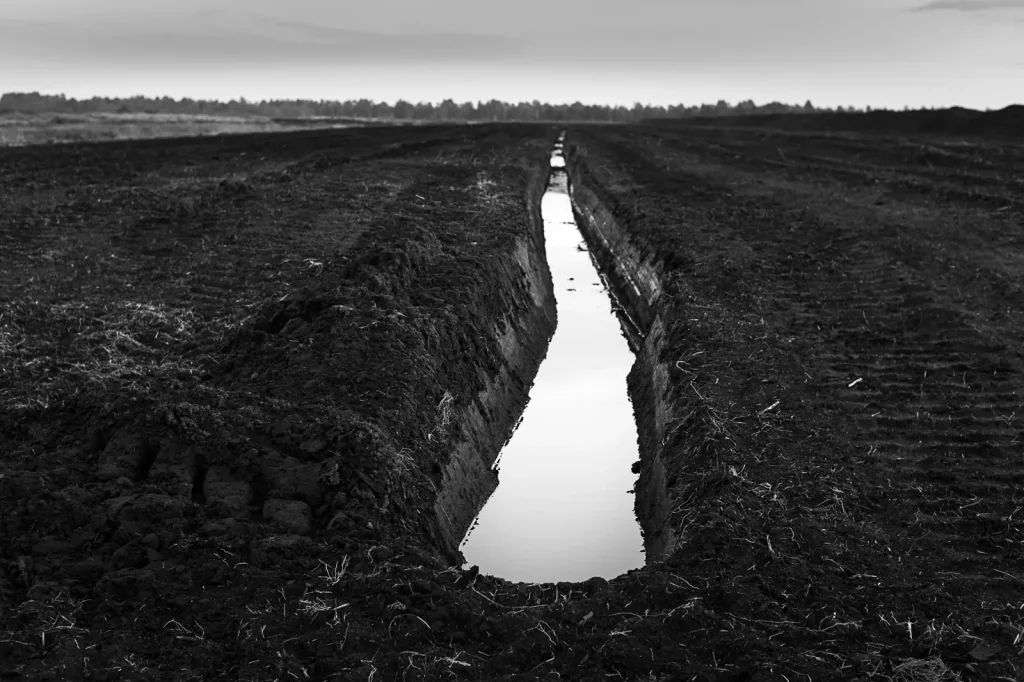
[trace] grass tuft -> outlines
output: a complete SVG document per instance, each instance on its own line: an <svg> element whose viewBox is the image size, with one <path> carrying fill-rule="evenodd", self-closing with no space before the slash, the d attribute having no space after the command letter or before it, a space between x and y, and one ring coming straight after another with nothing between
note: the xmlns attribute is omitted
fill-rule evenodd
<svg viewBox="0 0 1024 682"><path fill-rule="evenodd" d="M962 679L959 674L952 670L937 656L925 659L910 659L894 667L891 679L894 682L958 682Z"/></svg>

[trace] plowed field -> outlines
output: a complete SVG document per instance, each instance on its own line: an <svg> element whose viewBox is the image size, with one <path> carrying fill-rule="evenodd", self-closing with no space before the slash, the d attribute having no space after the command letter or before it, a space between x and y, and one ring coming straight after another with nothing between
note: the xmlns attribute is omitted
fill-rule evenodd
<svg viewBox="0 0 1024 682"><path fill-rule="evenodd" d="M512 125L368 129L0 150L0 678L32 680L512 680L1016 680L1024 675L1024 149L1022 140L653 123L635 126L568 126L568 175L606 208L657 286L639 320L640 359L629 380L642 446L636 495L648 548L648 566L609 581L521 585L462 568L449 536L474 510L455 509L454 462L507 435L550 333L543 274L531 267L548 158L558 128Z"/></svg>
<svg viewBox="0 0 1024 682"><path fill-rule="evenodd" d="M881 650L908 659L938 655L964 675L1021 675L1024 550L1021 520L1024 474L1022 351L1024 262L1024 145L972 138L954 139L660 125L630 129L585 130L574 137L581 174L661 267L672 296L662 360L672 365L678 419L706 412L709 439L682 458L668 447L675 505L668 525L681 535L671 551L723 592L724 605L742 622L762 622L771 642L797 622L809 630L794 642L808 659L836 665L834 675L856 677ZM754 505L743 500L745 486L756 494Z"/></svg>

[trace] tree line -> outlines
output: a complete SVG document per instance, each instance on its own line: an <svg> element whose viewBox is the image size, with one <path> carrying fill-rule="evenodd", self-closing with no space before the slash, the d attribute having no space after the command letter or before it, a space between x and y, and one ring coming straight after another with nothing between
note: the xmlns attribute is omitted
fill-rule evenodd
<svg viewBox="0 0 1024 682"><path fill-rule="evenodd" d="M134 114L151 113L188 115L259 116L274 118L305 118L314 117L437 122L461 121L472 122L516 121L628 123L650 118L674 118L792 113L847 112L864 111L853 107L821 108L808 101L802 106L775 102L759 105L750 100L732 104L722 99L715 104L654 106L637 103L631 107L584 104L554 104L537 101L509 103L497 100L457 103L449 98L439 103L399 101L392 104L365 99L340 101L286 100L249 101L244 98L223 101L141 97L118 98L100 97L77 99L59 95L13 92L0 95L0 112L73 114L106 113Z"/></svg>

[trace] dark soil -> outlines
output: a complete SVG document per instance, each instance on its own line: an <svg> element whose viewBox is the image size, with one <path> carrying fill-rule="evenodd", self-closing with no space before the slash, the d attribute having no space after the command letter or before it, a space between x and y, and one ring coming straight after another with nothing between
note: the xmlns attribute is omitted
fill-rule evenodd
<svg viewBox="0 0 1024 682"><path fill-rule="evenodd" d="M666 333L661 360L669 366L673 405L666 467L672 511L668 524L680 537L666 557L669 574L684 580L703 622L663 628L705 672L716 647L718 668L803 679L1020 679L1024 670L1024 544L1021 485L1024 481L1022 347L1024 332L1024 146L983 141L917 141L772 131L644 126L635 128L587 128L570 133L572 162L660 268L667 298L660 306Z"/></svg>
<svg viewBox="0 0 1024 682"><path fill-rule="evenodd" d="M680 120L656 119L649 121L658 127L699 125L721 127L771 128L790 131L864 131L877 133L896 134L990 137L1006 138L1019 140L1024 138L1024 105L1017 104L993 111L981 111L957 107L948 109L918 110L903 112L884 110L861 112L830 112L799 114L769 114L745 116L702 117Z"/></svg>
<svg viewBox="0 0 1024 682"><path fill-rule="evenodd" d="M1024 570L1021 340L1024 329L1024 148L994 141L922 141L693 127L576 127L569 131L570 160L660 269L674 420L666 468L678 543L640 571L579 584L518 585L456 568L440 542L432 505L451 441L438 406L470 404L499 355L481 333L506 306L493 274L529 223L528 187L542 180L556 129L513 125L368 129L0 150L0 677L7 679L249 680L622 679L650 680L1019 679L1024 668Z"/></svg>

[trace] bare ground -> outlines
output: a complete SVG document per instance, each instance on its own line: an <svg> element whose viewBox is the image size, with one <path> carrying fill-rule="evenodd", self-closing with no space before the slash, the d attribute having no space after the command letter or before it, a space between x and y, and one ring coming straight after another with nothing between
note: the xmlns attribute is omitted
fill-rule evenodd
<svg viewBox="0 0 1024 682"><path fill-rule="evenodd" d="M470 405L500 351L483 340L496 314L516 302L493 275L530 221L530 202L556 131L542 126L383 129L4 150L0 157L0 671L6 679L398 679L889 680L1019 679L1024 662L1021 507L1022 160L1024 148L1007 141L673 126L571 128L569 162L578 178L597 193L656 271L665 292L657 307L669 432L659 448L673 541L643 569L609 581L551 585L514 584L453 567L430 515L450 439L444 407Z"/></svg>

